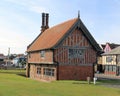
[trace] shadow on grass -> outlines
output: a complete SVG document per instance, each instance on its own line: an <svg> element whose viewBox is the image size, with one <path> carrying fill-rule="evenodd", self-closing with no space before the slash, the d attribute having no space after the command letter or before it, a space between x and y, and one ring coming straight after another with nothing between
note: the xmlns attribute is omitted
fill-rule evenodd
<svg viewBox="0 0 120 96"><path fill-rule="evenodd" d="M0 73L7 74L15 74L21 76L26 77L25 72L19 72L22 70L3 70L5 71L0 71Z"/></svg>
<svg viewBox="0 0 120 96"><path fill-rule="evenodd" d="M24 74L15 74L23 77L26 77L26 75Z"/></svg>

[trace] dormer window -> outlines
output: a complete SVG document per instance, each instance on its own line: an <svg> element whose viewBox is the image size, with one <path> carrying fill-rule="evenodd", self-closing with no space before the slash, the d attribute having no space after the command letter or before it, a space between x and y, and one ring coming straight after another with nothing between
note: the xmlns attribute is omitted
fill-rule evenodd
<svg viewBox="0 0 120 96"><path fill-rule="evenodd" d="M45 56L45 51L40 51L40 56L44 58Z"/></svg>

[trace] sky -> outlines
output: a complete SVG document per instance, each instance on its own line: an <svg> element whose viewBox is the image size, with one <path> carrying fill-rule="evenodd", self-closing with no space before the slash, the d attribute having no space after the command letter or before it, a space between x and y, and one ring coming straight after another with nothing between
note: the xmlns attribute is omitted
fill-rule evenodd
<svg viewBox="0 0 120 96"><path fill-rule="evenodd" d="M92 35L99 44L103 43L102 44L107 42L120 44L120 0L1 0L0 3L0 53L2 53L6 55L8 54L8 50L10 47L10 53L13 54L17 53L15 54L25 53L28 45L40 34L41 26L41 13L46 12L44 13L49 13L49 27L51 27L55 25L74 18L78 17L78 9L80 12L80 17L83 22Z"/></svg>

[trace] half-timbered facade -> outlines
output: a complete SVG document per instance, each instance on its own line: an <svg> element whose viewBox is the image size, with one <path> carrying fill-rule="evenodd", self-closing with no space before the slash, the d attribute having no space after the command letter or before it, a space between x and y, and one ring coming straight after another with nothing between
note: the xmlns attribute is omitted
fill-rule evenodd
<svg viewBox="0 0 120 96"><path fill-rule="evenodd" d="M101 49L95 40L89 32L82 22L80 18L74 18L76 19L69 20L63 23L57 25L51 28L49 28L43 31L28 47L27 51L28 53L27 76L34 79L51 81L56 80L86 80L87 77L91 77L91 80L94 76L94 65L96 62L97 55L101 50ZM47 18L46 23L48 19ZM43 21L42 24L44 24Z"/></svg>
<svg viewBox="0 0 120 96"><path fill-rule="evenodd" d="M104 70L104 74L109 75L111 75L120 76L120 46L115 48L109 52L102 54L102 63Z"/></svg>
<svg viewBox="0 0 120 96"><path fill-rule="evenodd" d="M113 66L115 64L116 65L116 63L115 63L116 61L116 56L115 55L113 56L110 55L109 57L109 51L111 54L112 50L115 50L113 49L117 50L115 49L120 46L120 44L111 43L107 43L105 44L101 44L101 47L103 51L103 54L98 57L98 63L97 61L98 66L97 69L99 73L107 73L116 74L116 72L109 72L105 71L105 68L108 68L104 66L107 64L111 66L109 67L111 68L112 64ZM113 58L111 60L113 61L109 61L110 59L108 58ZM117 54L119 53L114 53ZM113 69L115 69L114 67ZM105 56L105 54L106 54L106 55ZM111 70L111 69L110 69L110 70Z"/></svg>

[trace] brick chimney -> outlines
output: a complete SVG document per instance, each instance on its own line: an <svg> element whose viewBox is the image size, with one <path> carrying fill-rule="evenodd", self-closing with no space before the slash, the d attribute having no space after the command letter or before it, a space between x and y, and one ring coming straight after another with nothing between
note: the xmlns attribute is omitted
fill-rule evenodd
<svg viewBox="0 0 120 96"><path fill-rule="evenodd" d="M46 13L46 29L50 28L49 27L48 23L49 21L49 15L50 14Z"/></svg>
<svg viewBox="0 0 120 96"><path fill-rule="evenodd" d="M49 14L47 13L42 13L42 24L41 29L41 33L45 31L45 30L49 28L48 22L49 18Z"/></svg>

